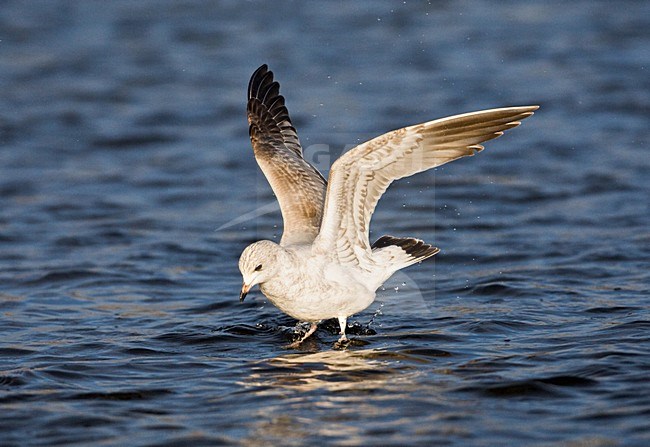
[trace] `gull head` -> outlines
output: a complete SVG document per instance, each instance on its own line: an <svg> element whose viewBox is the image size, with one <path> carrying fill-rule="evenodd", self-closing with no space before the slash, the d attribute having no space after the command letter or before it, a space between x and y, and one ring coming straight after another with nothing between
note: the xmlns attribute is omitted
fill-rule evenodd
<svg viewBox="0 0 650 447"><path fill-rule="evenodd" d="M280 246L272 241L264 240L252 244L245 248L240 257L239 262L239 269L243 278L243 283L240 295L240 301L243 301L250 289L257 284L261 284L270 279L275 275L279 267L279 257L282 250Z"/></svg>

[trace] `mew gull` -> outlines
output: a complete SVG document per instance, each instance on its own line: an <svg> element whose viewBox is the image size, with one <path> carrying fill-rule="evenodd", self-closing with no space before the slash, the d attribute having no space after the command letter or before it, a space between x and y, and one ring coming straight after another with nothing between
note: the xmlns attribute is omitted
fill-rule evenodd
<svg viewBox="0 0 650 447"><path fill-rule="evenodd" d="M483 149L481 143L501 136L504 131L518 126L521 120L531 116L538 106L509 107L467 113L435 120L395 130L356 146L340 157L332 166L327 182L316 168L304 159L301 145L276 82L265 64L253 73L249 83L247 110L250 137L256 160L271 186L279 203L284 224L283 233L279 244L268 240L257 241L245 248L238 262L243 278L240 300L244 300L251 287L259 284L262 293L283 312L303 322L311 323L309 331L290 346L296 347L316 331L319 321L337 317L340 327L339 346L347 341L346 330L347 318L365 309L374 301L376 290L397 271L435 255L440 250L416 238L383 236L371 245L369 238L369 223L378 201L391 182L479 152Z"/></svg>

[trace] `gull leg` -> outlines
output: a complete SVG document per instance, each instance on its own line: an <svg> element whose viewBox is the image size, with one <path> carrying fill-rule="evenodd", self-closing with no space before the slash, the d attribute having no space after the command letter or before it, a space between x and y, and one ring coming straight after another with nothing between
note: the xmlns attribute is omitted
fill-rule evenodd
<svg viewBox="0 0 650 447"><path fill-rule="evenodd" d="M302 343L316 331L318 327L318 322L312 322L308 331L299 339L288 345L287 348L291 349L295 349L299 347Z"/></svg>
<svg viewBox="0 0 650 447"><path fill-rule="evenodd" d="M340 332L341 336L338 341L339 342L344 342L348 340L345 333L347 325L347 318L345 317L339 317L338 320L340 328Z"/></svg>
<svg viewBox="0 0 650 447"><path fill-rule="evenodd" d="M340 333L341 335L337 342L336 342L334 346L336 349L340 349L345 348L349 340L346 335L345 333L347 325L347 318L345 317L338 317L338 320L340 328Z"/></svg>

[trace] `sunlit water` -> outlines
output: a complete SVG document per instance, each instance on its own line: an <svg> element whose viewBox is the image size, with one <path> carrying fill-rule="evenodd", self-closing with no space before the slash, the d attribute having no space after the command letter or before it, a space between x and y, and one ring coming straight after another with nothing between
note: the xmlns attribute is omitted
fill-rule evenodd
<svg viewBox="0 0 650 447"><path fill-rule="evenodd" d="M650 311L650 215L649 204L650 2L373 2L363 7L353 3L2 1L0 25L0 445L322 445L648 445L650 441ZM240 305L237 257L254 240L280 237L281 221L278 211L232 223L234 219L275 201L251 154L244 113L247 76L263 62L275 71L309 159L324 170L344 149L384 131L450 114L498 106L541 104L538 114L476 156L395 184L380 204L373 225L373 239L385 233L419 237L442 248L439 256L394 276L371 309L351 319L354 342L346 351L334 351L335 325L326 324L298 351L282 348L296 336L293 322L255 292Z"/></svg>

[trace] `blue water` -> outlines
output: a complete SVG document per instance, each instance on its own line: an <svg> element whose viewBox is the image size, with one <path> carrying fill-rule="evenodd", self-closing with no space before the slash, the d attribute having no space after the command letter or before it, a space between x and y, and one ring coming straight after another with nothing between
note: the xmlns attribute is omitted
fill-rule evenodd
<svg viewBox="0 0 650 447"><path fill-rule="evenodd" d="M650 444L650 200L649 116L650 90L650 3L641 1L275 2L141 1L2 1L0 12L0 445L442 445L641 446ZM391 280L370 309L352 318L354 343L345 351L335 351L336 325L326 324L298 351L283 348L295 337L294 321L280 313L257 291L240 305L237 258L252 240L280 238L279 211L232 222L275 201L251 154L244 109L247 78L263 62L274 70L309 159L325 172L341 152L368 138L402 126L452 114L499 106L541 104L539 112L478 155L394 184L379 205L371 233L419 237L443 250L433 260L408 268Z"/></svg>

